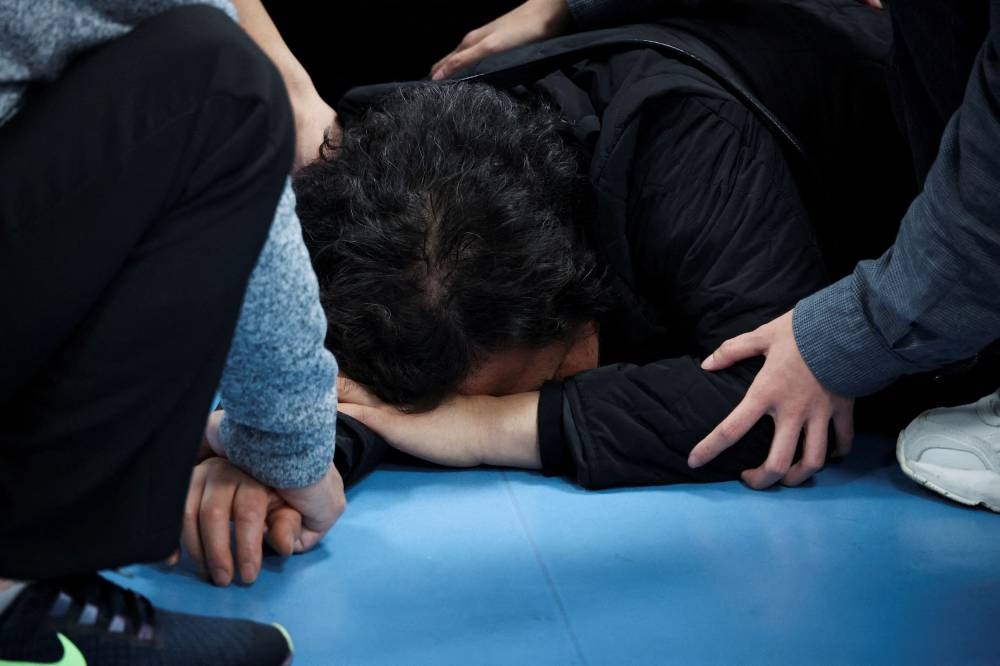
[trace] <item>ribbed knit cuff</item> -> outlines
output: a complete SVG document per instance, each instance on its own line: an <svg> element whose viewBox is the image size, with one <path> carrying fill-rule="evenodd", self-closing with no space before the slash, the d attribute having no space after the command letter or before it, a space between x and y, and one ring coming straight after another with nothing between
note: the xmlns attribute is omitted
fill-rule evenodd
<svg viewBox="0 0 1000 666"><path fill-rule="evenodd" d="M887 347L866 313L858 284L852 274L799 302L793 312L793 329L796 342L805 362L815 376L828 390L843 396L860 396L876 392L907 372L907 365Z"/></svg>
<svg viewBox="0 0 1000 666"><path fill-rule="evenodd" d="M264 484L277 488L301 488L311 485L324 477L333 461L334 454L335 426L317 432L295 433L272 433L250 428L237 423L226 414L220 425L220 435L228 460Z"/></svg>

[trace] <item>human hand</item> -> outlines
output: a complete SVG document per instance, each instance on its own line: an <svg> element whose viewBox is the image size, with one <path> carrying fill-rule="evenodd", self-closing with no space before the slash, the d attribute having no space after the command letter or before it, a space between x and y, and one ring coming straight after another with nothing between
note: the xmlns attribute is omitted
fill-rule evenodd
<svg viewBox="0 0 1000 666"><path fill-rule="evenodd" d="M301 488L274 489L278 496L301 517L299 528L292 543L292 552L305 552L317 545L346 509L346 499L343 480L332 461L326 474L314 484Z"/></svg>
<svg viewBox="0 0 1000 666"><path fill-rule="evenodd" d="M234 522L234 538L240 578L245 583L254 582L261 568L263 539L266 535L273 548L282 555L290 555L302 530L302 516L276 493L240 470L223 457L210 457L195 467L185 506L181 541L191 560L203 577L209 577L216 585L225 586L232 581L234 574L233 550L230 541L230 521Z"/></svg>
<svg viewBox="0 0 1000 666"><path fill-rule="evenodd" d="M779 481L788 486L801 484L823 467L826 458L828 426L833 421L837 438L836 455L845 455L850 449L853 436L853 399L833 394L823 387L805 364L795 341L791 311L753 331L726 341L702 363L702 368L711 371L721 370L753 356L764 355L767 359L742 401L725 420L695 446L687 461L693 469L706 464L745 435L761 417L769 414L775 421L775 432L769 455L761 467L743 472L742 478L752 488L763 489ZM803 456L797 464L792 464L802 430L806 432Z"/></svg>
<svg viewBox="0 0 1000 666"><path fill-rule="evenodd" d="M295 120L296 142L296 151L293 169L294 171L319 158L322 145L329 138L335 146L339 144L341 132L337 115L333 108L323 100L309 82L299 91L292 94L291 101Z"/></svg>
<svg viewBox="0 0 1000 666"><path fill-rule="evenodd" d="M342 376L338 380L339 410L372 429L398 450L437 464L454 467L469 467L485 464L532 468L540 468L536 426L538 393L524 393L501 397L452 395L434 409L419 413L406 413L391 405L386 405L362 386Z"/></svg>
<svg viewBox="0 0 1000 666"><path fill-rule="evenodd" d="M454 50L435 64L431 70L431 79L436 80L444 79L490 55L562 34L571 25L567 0L528 0L521 5L491 22L468 33Z"/></svg>
<svg viewBox="0 0 1000 666"><path fill-rule="evenodd" d="M339 139L339 128L336 121L336 113L319 95L307 71L287 46L260 0L232 0L238 12L240 25L276 66L285 84L294 116L296 136L296 151L293 166L293 171L317 159L326 132L330 132L335 140Z"/></svg>
<svg viewBox="0 0 1000 666"><path fill-rule="evenodd" d="M226 457L221 442L219 431L220 424L224 415L224 410L216 410L211 412L206 422L206 426L196 459L195 463L196 465L211 457L216 456Z"/></svg>
<svg viewBox="0 0 1000 666"><path fill-rule="evenodd" d="M209 458L217 456L226 457L219 437L219 427L224 413L221 409L211 412L207 421L205 431L197 453L195 462L196 466ZM176 566L181 558L181 549L177 548L164 562L168 567Z"/></svg>
<svg viewBox="0 0 1000 666"><path fill-rule="evenodd" d="M342 513L346 505L342 480L332 463L326 475L317 483L302 489L270 489L228 462L220 440L219 427L225 412L218 410L209 415L197 466L194 471L185 506L182 533L182 543L199 572L221 586L228 585L234 576L229 524L233 521L237 560L241 579L245 583L253 582L259 573L262 559L262 544L264 536L277 552L285 556L312 548ZM179 551L166 560L171 566L179 560Z"/></svg>

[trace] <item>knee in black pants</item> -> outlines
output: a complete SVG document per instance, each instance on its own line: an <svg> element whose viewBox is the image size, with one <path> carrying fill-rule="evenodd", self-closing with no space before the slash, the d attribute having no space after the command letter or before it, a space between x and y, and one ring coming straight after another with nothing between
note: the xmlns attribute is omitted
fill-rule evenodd
<svg viewBox="0 0 1000 666"><path fill-rule="evenodd" d="M233 21L217 10L193 6L166 12L72 63L60 79L38 90L14 119L0 129L0 265L0 308L11 317L0 334L0 524L0 576L42 579L164 557L176 547L184 494L212 394L218 384L248 278L265 239L291 162L295 142L287 94L275 68Z"/></svg>
<svg viewBox="0 0 1000 666"><path fill-rule="evenodd" d="M246 34L238 24L218 9L202 5L190 5L172 9L139 25L134 32L134 37L148 41L147 57L142 64L147 76L158 81L162 89L175 91L176 103L189 106L209 104L213 99L224 98L245 105L246 109L261 116L248 140L259 143L262 151L269 145L274 147L275 158L271 162L287 174L294 152L294 128L292 112L284 83L276 67ZM239 128L222 124L226 117L220 114L218 132L224 137Z"/></svg>

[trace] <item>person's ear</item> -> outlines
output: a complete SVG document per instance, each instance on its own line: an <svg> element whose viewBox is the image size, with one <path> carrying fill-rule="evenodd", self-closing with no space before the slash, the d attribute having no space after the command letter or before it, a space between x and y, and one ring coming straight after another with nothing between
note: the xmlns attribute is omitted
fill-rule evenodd
<svg viewBox="0 0 1000 666"><path fill-rule="evenodd" d="M555 379L562 380L583 371L596 368L599 364L599 337L596 322L587 322L573 339L562 362L556 372Z"/></svg>

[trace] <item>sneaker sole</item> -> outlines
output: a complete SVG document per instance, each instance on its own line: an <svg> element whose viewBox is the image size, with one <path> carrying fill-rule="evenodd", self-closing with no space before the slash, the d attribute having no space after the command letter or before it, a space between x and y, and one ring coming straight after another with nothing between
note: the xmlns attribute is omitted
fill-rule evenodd
<svg viewBox="0 0 1000 666"><path fill-rule="evenodd" d="M969 497L944 487L934 480L929 478L924 470L911 466L903 454L905 438L905 430L900 433L897 440L896 457L902 470L908 477L927 488L954 501L967 506L983 506L991 511L1000 513L1000 500L996 501L978 494L974 497ZM951 474L956 474L956 470L950 470Z"/></svg>
<svg viewBox="0 0 1000 666"><path fill-rule="evenodd" d="M290 666L292 663L294 655L294 644L288 631L280 624L276 623L272 623L272 626L280 632L284 638L288 647L289 651L287 658L283 661L281 666Z"/></svg>

